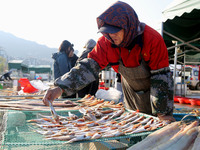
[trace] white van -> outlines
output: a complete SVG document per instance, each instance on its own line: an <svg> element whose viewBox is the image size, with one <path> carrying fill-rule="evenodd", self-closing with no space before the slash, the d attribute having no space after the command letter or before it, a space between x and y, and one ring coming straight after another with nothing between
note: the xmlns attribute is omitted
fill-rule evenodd
<svg viewBox="0 0 200 150"><path fill-rule="evenodd" d="M187 84L190 89L196 90L200 90L199 74L199 68L196 68L194 67L190 69L190 71L187 69L189 71L189 75L187 79L186 80Z"/></svg>

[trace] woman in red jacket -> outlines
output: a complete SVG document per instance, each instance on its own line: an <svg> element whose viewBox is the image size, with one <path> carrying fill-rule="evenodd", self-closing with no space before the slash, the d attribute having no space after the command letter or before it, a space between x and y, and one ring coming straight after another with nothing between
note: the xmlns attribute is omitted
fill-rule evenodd
<svg viewBox="0 0 200 150"><path fill-rule="evenodd" d="M76 67L72 68L70 72L57 79L55 82L56 87L47 91L47 92L43 99L44 104L48 106L48 101L57 98L64 91L67 95L71 95L93 81L98 77L100 70L104 69L107 65L111 65L115 71L121 74L122 78L122 87L123 89L125 106L130 109L137 110L141 112L157 116L162 120L169 120L174 121L173 115L173 81L170 72L168 58L168 52L163 39L159 33L147 25L139 21L137 15L132 7L125 3L119 1L115 3L97 18L98 29L103 35L98 41L92 52L89 53L88 58L82 60Z"/></svg>

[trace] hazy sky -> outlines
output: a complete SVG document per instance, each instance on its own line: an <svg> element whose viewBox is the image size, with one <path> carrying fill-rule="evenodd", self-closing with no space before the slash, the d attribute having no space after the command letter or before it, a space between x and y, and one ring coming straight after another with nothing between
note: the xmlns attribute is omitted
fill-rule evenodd
<svg viewBox="0 0 200 150"><path fill-rule="evenodd" d="M73 43L75 50L82 52L84 44L88 39L92 38L96 40L101 36L101 33L97 33L98 29L97 28L96 18L108 8L112 4L117 0L0 0L0 30L13 34L18 37L28 40L34 41L52 48L58 48L60 44L63 40L68 40ZM156 29L160 28L159 22L161 22L162 16L162 11L174 0L122 0L131 5L135 10L138 15L140 21L145 23Z"/></svg>

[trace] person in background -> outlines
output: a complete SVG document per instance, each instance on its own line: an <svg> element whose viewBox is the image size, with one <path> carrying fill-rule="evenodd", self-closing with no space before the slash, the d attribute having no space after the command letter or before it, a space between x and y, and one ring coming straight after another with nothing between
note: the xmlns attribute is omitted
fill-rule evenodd
<svg viewBox="0 0 200 150"><path fill-rule="evenodd" d="M118 1L111 6L97 18L97 23L99 31L103 35L98 40L96 45L92 51L88 54L88 58L81 61L79 63L76 67L72 68L70 72L55 80L56 87L48 90L43 98L43 103L48 106L48 101L52 101L60 95L64 90L68 96L83 88L97 79L100 71L110 64L115 71L121 75L121 80L124 97L125 108L156 116L161 120L176 121L173 117L173 108L174 104L173 95L173 80L170 73L167 48L161 35L154 29L144 23L140 22L136 13L131 6L124 2Z"/></svg>
<svg viewBox="0 0 200 150"><path fill-rule="evenodd" d="M60 77L64 75L65 73L69 72L71 68L75 66L75 62L76 62L78 58L74 53L73 44L66 40L63 40L58 50L58 52L52 54L52 58L54 59L53 67L54 79L55 80ZM76 96L76 94L74 94L70 96L66 96L66 95L64 92L62 95L63 98L75 98Z"/></svg>
<svg viewBox="0 0 200 150"><path fill-rule="evenodd" d="M79 91L78 92L78 97L83 98L86 94L95 95L96 91L97 92L99 84L99 78L97 79L88 85L84 88ZM92 51L92 50L95 46L96 45L96 41L92 39L89 39L85 44L84 49L85 47L85 49L81 55L78 59L76 63L77 64L82 60L85 58L87 58L88 53Z"/></svg>
<svg viewBox="0 0 200 150"><path fill-rule="evenodd" d="M8 81L13 79L10 77L10 76L12 72L12 70L11 70L9 71L8 71L5 73L0 77L0 81L8 80Z"/></svg>

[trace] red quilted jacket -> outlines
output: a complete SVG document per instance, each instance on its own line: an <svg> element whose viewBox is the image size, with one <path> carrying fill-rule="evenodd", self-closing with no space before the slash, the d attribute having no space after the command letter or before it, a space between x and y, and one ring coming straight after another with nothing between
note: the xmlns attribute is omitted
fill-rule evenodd
<svg viewBox="0 0 200 150"><path fill-rule="evenodd" d="M168 52L166 46L162 37L159 33L147 25L146 24L145 29L143 35L142 40L143 45L142 52L141 51L141 47L137 44L130 50L126 48L120 47L121 51L121 56L124 66L129 67L136 67L140 65L140 64L141 57L140 52L141 52L142 56L146 63L147 62L151 70L155 70L170 66L169 65L168 56ZM100 65L101 69L103 69L109 64L111 64L113 68L117 73L118 71L118 64L120 52L118 47L114 48L110 42L103 36L101 37L100 37L94 49L89 53L88 57L94 59Z"/></svg>

